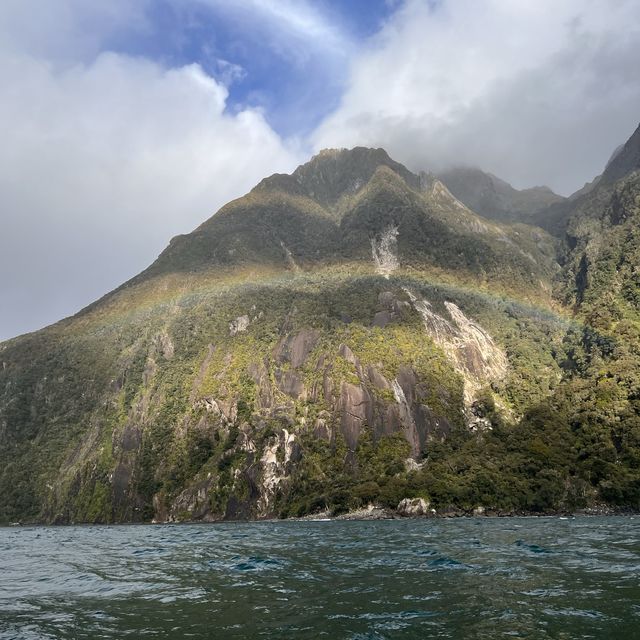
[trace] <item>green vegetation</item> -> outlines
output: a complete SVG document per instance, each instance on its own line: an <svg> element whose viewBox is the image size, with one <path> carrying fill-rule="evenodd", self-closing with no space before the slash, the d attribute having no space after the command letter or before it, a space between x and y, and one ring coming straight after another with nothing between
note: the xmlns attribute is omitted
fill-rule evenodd
<svg viewBox="0 0 640 640"><path fill-rule="evenodd" d="M189 235L176 239L149 270L71 319L0 345L0 521L103 522L299 516L324 510L338 513L372 504L394 508L403 497L426 497L438 510L485 508L501 511L547 512L605 505L640 510L640 182L637 174L599 186L597 193L575 202L561 267L552 260L556 242L537 228L492 223L457 205L435 179L414 176L379 151L358 150L353 156L321 155L292 177L273 176ZM445 302L452 302L489 335L508 360L507 375L468 381L433 329L428 331L408 291L453 327ZM397 226L400 267L387 278L375 273L370 244L390 225ZM471 332L454 347L481 370L484 365Z"/></svg>

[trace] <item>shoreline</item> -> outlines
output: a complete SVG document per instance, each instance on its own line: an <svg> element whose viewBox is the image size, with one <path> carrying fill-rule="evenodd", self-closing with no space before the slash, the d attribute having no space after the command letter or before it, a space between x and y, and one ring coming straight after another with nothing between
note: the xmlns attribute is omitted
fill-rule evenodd
<svg viewBox="0 0 640 640"><path fill-rule="evenodd" d="M326 512L321 512L299 517L280 518L274 517L250 519L223 519L209 520L205 519L155 522L151 521L141 522L128 521L118 522L68 522L64 523L32 522L14 522L0 523L0 528L69 527L103 526L188 525L208 524L253 523L319 522L372 521L475 519L522 518L550 518L607 517L629 517L640 516L640 511L629 509L600 506L572 511L532 512L524 511L506 511L487 509L479 513L476 508L472 510L452 509L421 515L411 515L401 514L396 510L377 507L360 509L336 515Z"/></svg>
<svg viewBox="0 0 640 640"><path fill-rule="evenodd" d="M438 511L422 515L412 515L402 514L395 510L376 507L367 508L336 515L332 515L327 512L309 515L298 518L288 518L287 520L305 521L332 520L340 521L359 520L398 520L431 519L484 518L515 518L546 517L555 518L598 517L633 516L640 515L640 511L629 509L600 506L572 511L555 511L543 512L521 511L505 511L487 508L466 510L460 509L450 509Z"/></svg>

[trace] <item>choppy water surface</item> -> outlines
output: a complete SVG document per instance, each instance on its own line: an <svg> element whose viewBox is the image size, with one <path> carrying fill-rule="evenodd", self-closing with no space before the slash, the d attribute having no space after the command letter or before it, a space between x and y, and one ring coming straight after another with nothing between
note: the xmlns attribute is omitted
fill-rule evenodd
<svg viewBox="0 0 640 640"><path fill-rule="evenodd" d="M570 519L542 518L426 520L359 522L280 522L177 526L139 526L0 529L0 638L38 639L129 638L457 638L640 638L640 517L589 518Z"/></svg>

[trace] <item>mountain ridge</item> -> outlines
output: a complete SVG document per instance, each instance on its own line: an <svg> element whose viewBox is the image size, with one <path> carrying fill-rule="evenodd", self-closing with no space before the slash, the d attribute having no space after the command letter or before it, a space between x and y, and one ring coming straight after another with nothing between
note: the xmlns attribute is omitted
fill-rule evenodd
<svg viewBox="0 0 640 640"><path fill-rule="evenodd" d="M451 192L473 210L488 218L503 222L531 222L537 213L548 208L552 204L565 201L563 197L556 194L547 186L539 186L518 190L505 181L492 174L473 167L458 166L449 169L439 174L440 179L447 185Z"/></svg>
<svg viewBox="0 0 640 640"><path fill-rule="evenodd" d="M592 231L579 236L562 267L557 261L557 242L542 229L519 223L503 224L475 213L432 174L413 174L380 149L324 151L289 175L275 174L220 210L191 233L174 238L151 267L78 314L43 330L0 343L0 521L91 522L212 520L295 516L326 509L336 513L371 503L395 508L404 498L427 497L438 510L476 508L541 512L602 504L639 508L636 440L640 436L632 390L636 380L637 358L615 335L635 336L635 274L627 262L606 323L594 307L611 260L593 252L594 224L617 237L633 223L639 187L632 174L582 197L592 208L571 210ZM572 288L580 281L570 265L580 264L585 250L593 266L579 300ZM600 375L604 369L617 381L616 393Z"/></svg>

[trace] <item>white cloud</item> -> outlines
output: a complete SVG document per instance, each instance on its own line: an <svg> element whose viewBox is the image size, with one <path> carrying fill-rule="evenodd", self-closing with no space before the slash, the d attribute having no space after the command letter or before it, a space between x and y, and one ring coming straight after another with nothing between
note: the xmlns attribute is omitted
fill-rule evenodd
<svg viewBox="0 0 640 640"><path fill-rule="evenodd" d="M640 4L635 0L525 0L517 2L510 0L407 0L353 64L350 83L339 108L326 119L314 136L315 147L367 145L384 146L393 156L415 168L435 168L454 163L477 164L521 186L544 183L568 193L599 172L611 151L631 134L640 116Z"/></svg>
<svg viewBox="0 0 640 640"><path fill-rule="evenodd" d="M119 29L146 29L145 10L152 0L71 0L3 0L0 4L0 52L25 53L60 63L83 59L90 59L100 52L105 37Z"/></svg>
<svg viewBox="0 0 640 640"><path fill-rule="evenodd" d="M199 0L202 4L207 4L216 8L243 15L243 20L247 22L259 23L265 31L282 35L283 31L288 36L287 40L279 42L284 50L292 45L291 38L299 40L307 48L319 48L330 51L332 55L344 56L351 47L349 40L343 32L339 24L331 21L318 9L317 5L307 0Z"/></svg>
<svg viewBox="0 0 640 640"><path fill-rule="evenodd" d="M298 162L298 156L270 128L259 111L248 109L232 115L225 112L227 90L195 65L169 71L149 61L112 54L102 54L90 64L78 64L61 69L38 58L20 54L4 54L0 61L0 122L4 123L0 151L0 270L3 274L2 313L0 320L0 338L31 329L70 314L147 266L175 234L190 231L225 203L247 191L264 176L277 171L290 171Z"/></svg>

